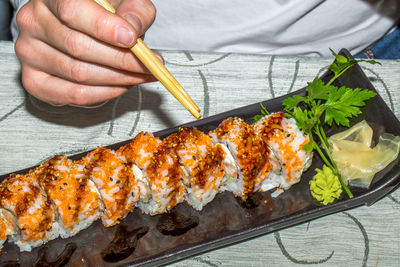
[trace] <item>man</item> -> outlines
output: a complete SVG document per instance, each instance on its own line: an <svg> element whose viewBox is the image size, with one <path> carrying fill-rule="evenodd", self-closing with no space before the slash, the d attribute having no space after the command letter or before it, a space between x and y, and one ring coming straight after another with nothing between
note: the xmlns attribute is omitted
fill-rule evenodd
<svg viewBox="0 0 400 267"><path fill-rule="evenodd" d="M396 0L348 0L344 1L330 0L255 0L243 2L242 0L153 0L114 0L110 1L116 9L116 15L110 13L91 0L31 0L21 8L24 1L12 0L17 13L16 20L19 27L19 35L15 27L14 34L16 53L20 60L22 68L22 82L27 91L36 97L54 105L93 105L121 95L131 86L140 83L154 81L154 78L127 48L134 45L137 37L146 34L146 43L151 47L157 49L178 49L228 52L326 56L330 55L329 48L337 50L345 46L355 55L391 32L400 16L400 2ZM158 15L154 25L150 28L155 18L157 8ZM389 44L396 44L396 39Z"/></svg>

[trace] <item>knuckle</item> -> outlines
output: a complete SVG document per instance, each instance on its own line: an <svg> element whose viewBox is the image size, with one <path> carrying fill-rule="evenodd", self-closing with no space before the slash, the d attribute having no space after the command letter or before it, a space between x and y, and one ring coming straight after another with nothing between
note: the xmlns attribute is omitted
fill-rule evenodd
<svg viewBox="0 0 400 267"><path fill-rule="evenodd" d="M78 85L71 88L70 89L69 94L70 104L80 106L85 106L90 104L90 100L88 96L88 91L87 93L88 88L86 86L82 86Z"/></svg>
<svg viewBox="0 0 400 267"><path fill-rule="evenodd" d="M29 43L24 36L20 35L19 35L16 41L14 46L14 50L16 55L20 61L21 65L25 63L34 57L34 53L31 53L30 49L28 48L30 47Z"/></svg>
<svg viewBox="0 0 400 267"><path fill-rule="evenodd" d="M148 10L149 14L153 19L153 21L156 16L157 11L155 6L151 1L148 6Z"/></svg>
<svg viewBox="0 0 400 267"><path fill-rule="evenodd" d="M110 16L106 13L104 14L102 13L96 17L93 25L93 29L95 36L100 37L100 38L108 31L106 30L112 28L113 24L112 20L112 16Z"/></svg>
<svg viewBox="0 0 400 267"><path fill-rule="evenodd" d="M81 58L84 54L85 49L83 48L83 44L85 43L83 39L83 34L79 33L75 31L71 30L66 36L64 42L65 48L67 53L77 58Z"/></svg>
<svg viewBox="0 0 400 267"><path fill-rule="evenodd" d="M24 88L30 93L33 87L33 83L28 71L25 71L23 67L23 69L21 73L21 81Z"/></svg>
<svg viewBox="0 0 400 267"><path fill-rule="evenodd" d="M63 22L68 24L73 17L73 15L77 7L76 6L76 1L74 0L65 0L61 1L58 1L57 4L56 10L56 14L59 18Z"/></svg>
<svg viewBox="0 0 400 267"><path fill-rule="evenodd" d="M25 45L23 39L19 36L16 41L14 47L15 52L18 58L22 59L24 55L25 47Z"/></svg>
<svg viewBox="0 0 400 267"><path fill-rule="evenodd" d="M21 31L22 30L29 27L29 25L31 25L33 21L32 9L29 4L24 5L18 12L16 16L16 22Z"/></svg>
<svg viewBox="0 0 400 267"><path fill-rule="evenodd" d="M143 2L142 7L143 5L142 13L145 17L146 25L147 23L149 27L154 21L156 16L157 11L155 5L150 1L143 0Z"/></svg>
<svg viewBox="0 0 400 267"><path fill-rule="evenodd" d="M86 83L88 79L88 67L86 64L79 62L74 62L71 67L70 70L70 78L74 81L81 84L84 83Z"/></svg>
<svg viewBox="0 0 400 267"><path fill-rule="evenodd" d="M124 51L120 50L116 53L115 57L117 66L118 69L125 70L131 70L132 68L132 60L133 56L132 53L128 53Z"/></svg>
<svg viewBox="0 0 400 267"><path fill-rule="evenodd" d="M37 95L40 89L37 85L41 83L37 83L32 71L25 69L27 68L22 68L21 75L21 80L22 84L26 91L32 95Z"/></svg>

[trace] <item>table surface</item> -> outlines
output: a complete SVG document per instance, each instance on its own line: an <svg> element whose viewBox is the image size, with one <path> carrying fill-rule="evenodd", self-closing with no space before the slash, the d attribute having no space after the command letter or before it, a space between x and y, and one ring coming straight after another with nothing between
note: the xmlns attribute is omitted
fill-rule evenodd
<svg viewBox="0 0 400 267"><path fill-rule="evenodd" d="M128 93L95 109L85 109L73 107L56 108L39 101L25 93L20 81L20 66L11 42L0 42L0 129L0 175L39 164L57 154L69 155L90 150L99 145L107 145L132 138L140 131L155 131L179 125L193 120L190 114L157 82L133 87ZM369 207L365 206L334 214L286 229L196 256L171 264L173 266L298 266L306 265L327 266L400 266L400 189ZM303 87L316 76L325 71L333 58L288 57L282 56L231 54L221 54L180 51L161 51L166 61L166 66L172 72L200 107L203 117L212 115L279 96ZM400 61L387 60L381 61L382 65L360 65L370 80L397 117L400 118Z"/></svg>

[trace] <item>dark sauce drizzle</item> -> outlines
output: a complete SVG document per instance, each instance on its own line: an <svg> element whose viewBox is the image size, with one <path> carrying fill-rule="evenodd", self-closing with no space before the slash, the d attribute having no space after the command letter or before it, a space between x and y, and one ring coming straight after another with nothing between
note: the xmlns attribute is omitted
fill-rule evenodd
<svg viewBox="0 0 400 267"><path fill-rule="evenodd" d="M145 235L149 231L149 227L146 226L140 227L130 231L127 230L127 226L123 225L118 225L116 230L114 234L114 237L110 244L101 252L101 256L104 261L109 262L117 262L122 260L128 257L133 253L136 248L138 244L139 239Z"/></svg>
<svg viewBox="0 0 400 267"><path fill-rule="evenodd" d="M38 259L34 265L36 267L58 267L65 266L69 261L73 254L77 248L77 245L74 243L68 243L65 247L61 254L59 255L55 261L51 262L47 260L47 250L50 248L47 246L41 247L38 253Z"/></svg>
<svg viewBox="0 0 400 267"><path fill-rule="evenodd" d="M250 195L247 199L243 200L242 198L236 198L237 203L238 202L241 207L248 209L253 209L257 208L261 203L262 205L263 198L262 194L258 193L254 193L256 194Z"/></svg>
<svg viewBox="0 0 400 267"><path fill-rule="evenodd" d="M159 232L165 235L176 236L182 235L199 224L199 218L196 216L185 216L184 214L177 212L171 212L169 213L161 214L156 226L156 227Z"/></svg>

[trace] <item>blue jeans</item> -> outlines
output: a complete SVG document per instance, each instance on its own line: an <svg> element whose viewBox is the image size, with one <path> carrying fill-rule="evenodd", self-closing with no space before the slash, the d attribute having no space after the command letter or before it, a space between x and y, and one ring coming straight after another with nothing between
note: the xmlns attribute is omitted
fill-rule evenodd
<svg viewBox="0 0 400 267"><path fill-rule="evenodd" d="M0 0L0 40L11 40L10 29L10 23L12 15L12 8L8 0Z"/></svg>
<svg viewBox="0 0 400 267"><path fill-rule="evenodd" d="M400 59L400 27L398 27L389 34L388 34L378 41L358 54L353 57L357 58L378 59Z"/></svg>

